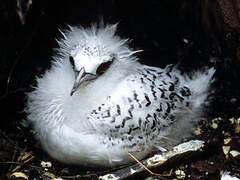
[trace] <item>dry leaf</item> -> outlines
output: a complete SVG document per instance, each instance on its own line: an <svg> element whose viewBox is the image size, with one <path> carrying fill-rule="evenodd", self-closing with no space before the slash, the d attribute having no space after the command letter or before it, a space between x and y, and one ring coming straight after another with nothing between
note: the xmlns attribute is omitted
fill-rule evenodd
<svg viewBox="0 0 240 180"><path fill-rule="evenodd" d="M240 154L240 152L238 151L233 150L229 152L233 157L239 156Z"/></svg>
<svg viewBox="0 0 240 180"><path fill-rule="evenodd" d="M55 175L54 174L49 172L45 172L44 175L51 178L51 179L55 179Z"/></svg>
<svg viewBox="0 0 240 180"><path fill-rule="evenodd" d="M235 133L238 133L236 134L240 133L240 124L236 124L235 129Z"/></svg>
<svg viewBox="0 0 240 180"><path fill-rule="evenodd" d="M21 151L19 158L18 156L18 161L23 161L30 157L31 155L31 153L30 152L26 152L22 153Z"/></svg>
<svg viewBox="0 0 240 180"><path fill-rule="evenodd" d="M10 177L22 178L27 179L28 179L28 176L25 174L21 172L15 172L11 174Z"/></svg>
<svg viewBox="0 0 240 180"><path fill-rule="evenodd" d="M234 124L236 120L235 118L230 118L229 120L231 124Z"/></svg>
<svg viewBox="0 0 240 180"><path fill-rule="evenodd" d="M222 146L223 151L226 156L228 154L230 150L230 146Z"/></svg>
<svg viewBox="0 0 240 180"><path fill-rule="evenodd" d="M195 129L194 133L195 135L199 135L203 132L202 131L199 127Z"/></svg>
<svg viewBox="0 0 240 180"><path fill-rule="evenodd" d="M225 138L227 139L224 139L224 145L226 145L233 139L229 138Z"/></svg>

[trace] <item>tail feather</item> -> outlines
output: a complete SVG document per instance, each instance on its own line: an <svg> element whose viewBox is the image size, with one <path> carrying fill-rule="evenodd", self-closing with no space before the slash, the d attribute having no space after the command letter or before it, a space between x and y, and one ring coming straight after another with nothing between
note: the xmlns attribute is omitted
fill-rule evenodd
<svg viewBox="0 0 240 180"><path fill-rule="evenodd" d="M192 91L192 104L193 108L198 108L204 104L208 103L207 98L209 94L209 88L212 82L214 81L213 76L215 72L215 68L211 68L206 71L199 71L195 72L191 78L191 80L188 76L186 79L186 83L191 91Z"/></svg>
<svg viewBox="0 0 240 180"><path fill-rule="evenodd" d="M194 126L195 128L196 123L200 121L204 116L204 105L209 103L208 102L208 97L211 83L214 81L213 76L215 72L215 68L210 68L210 69L203 71L198 71L193 73L192 75L183 77L179 75L181 85L179 86L185 86L189 88L191 92L190 102L191 106L183 108L178 112L177 118L174 124L169 127L168 128L166 138L161 138L161 139L156 146L163 148L161 147L167 148L167 149L173 145L175 145L181 141L185 138L189 138L192 134Z"/></svg>

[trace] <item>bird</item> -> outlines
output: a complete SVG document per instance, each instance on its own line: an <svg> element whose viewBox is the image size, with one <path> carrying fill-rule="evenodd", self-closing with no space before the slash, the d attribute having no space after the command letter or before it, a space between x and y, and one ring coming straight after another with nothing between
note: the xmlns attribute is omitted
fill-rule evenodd
<svg viewBox="0 0 240 180"><path fill-rule="evenodd" d="M88 27L76 26L71 26L61 31L62 37L57 40L58 46L52 58L50 67L41 75L36 77L36 84L31 91L26 94L27 98L25 108L26 118L32 125L37 141L40 141L42 148L53 158L63 163L97 167L114 167L134 162L127 152L132 152L136 158L140 160L146 157L155 150L164 151L187 138L192 136L192 130L205 114L204 106L209 103L208 96L212 90L211 85L214 80L215 67L205 68L188 73L182 73L176 65L170 64L164 68L148 66L140 63L137 54L142 50L135 50L130 47L130 40L122 38L116 34L118 24L104 24L96 23Z"/></svg>

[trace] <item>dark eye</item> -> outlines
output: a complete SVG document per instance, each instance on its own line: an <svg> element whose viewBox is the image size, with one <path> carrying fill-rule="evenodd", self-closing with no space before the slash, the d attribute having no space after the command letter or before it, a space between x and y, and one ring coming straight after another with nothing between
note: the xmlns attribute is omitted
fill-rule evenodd
<svg viewBox="0 0 240 180"><path fill-rule="evenodd" d="M109 68L113 61L107 61L109 62L105 62L100 65L99 66L96 71L97 76L98 75L101 75Z"/></svg>
<svg viewBox="0 0 240 180"><path fill-rule="evenodd" d="M71 56L70 55L69 60L73 68L75 68L74 58Z"/></svg>

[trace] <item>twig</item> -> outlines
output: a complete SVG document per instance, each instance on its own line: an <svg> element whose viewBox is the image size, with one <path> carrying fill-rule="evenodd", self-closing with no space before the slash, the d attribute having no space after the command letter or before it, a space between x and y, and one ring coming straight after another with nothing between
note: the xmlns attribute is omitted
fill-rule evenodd
<svg viewBox="0 0 240 180"><path fill-rule="evenodd" d="M12 173L17 171L18 170L24 165L25 165L30 162L34 159L34 156L31 156L31 157L22 163L12 170Z"/></svg>
<svg viewBox="0 0 240 180"><path fill-rule="evenodd" d="M18 164L18 165L22 163L18 162L7 161L5 162L0 162L0 164Z"/></svg>
<svg viewBox="0 0 240 180"><path fill-rule="evenodd" d="M168 174L163 174L155 173L153 172L142 163L135 157L129 152L125 152L138 163L147 171L152 175L157 176L171 176L172 174L172 168Z"/></svg>
<svg viewBox="0 0 240 180"><path fill-rule="evenodd" d="M28 0L26 6L24 10L23 8L20 1L18 0L17 1L17 7L16 11L19 17L21 24L24 25L25 23L26 16L29 10L31 5L32 5L32 0Z"/></svg>
<svg viewBox="0 0 240 180"><path fill-rule="evenodd" d="M207 148L203 141L194 140L186 143L184 143L174 147L172 151L167 151L169 152L159 154L142 161L141 162L135 158L132 154L128 153L130 157L132 157L137 163L128 167L116 170L109 173L103 176L98 177L100 180L107 179L123 179L132 177L138 175L140 175L140 173L145 173L146 175L146 171L152 175L156 175L161 177L159 178L163 178L162 175L167 176L171 175L172 171L172 169L169 174L160 174L152 172L153 169L163 170L166 169L171 169L183 163L192 158L197 156L201 156L201 153L206 152Z"/></svg>
<svg viewBox="0 0 240 180"><path fill-rule="evenodd" d="M14 149L14 152L12 158L12 163L14 161L16 154L16 149ZM11 163L10 169L9 167L9 171L11 171L13 167Z"/></svg>
<svg viewBox="0 0 240 180"><path fill-rule="evenodd" d="M64 179L70 179L83 178L92 178L94 175L96 178L97 174L87 174L85 175L80 175L66 176L60 176Z"/></svg>

